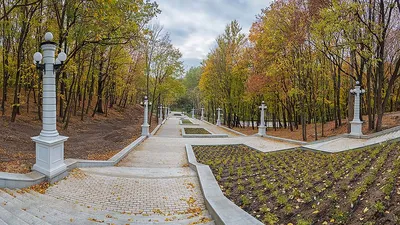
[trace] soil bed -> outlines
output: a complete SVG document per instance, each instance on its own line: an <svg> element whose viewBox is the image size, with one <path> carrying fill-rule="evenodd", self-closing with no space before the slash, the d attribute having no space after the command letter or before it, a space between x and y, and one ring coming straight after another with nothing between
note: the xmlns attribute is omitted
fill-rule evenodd
<svg viewBox="0 0 400 225"><path fill-rule="evenodd" d="M185 133L188 134L212 134L203 128L183 128L185 129Z"/></svg>
<svg viewBox="0 0 400 225"><path fill-rule="evenodd" d="M374 147L332 154L300 150L285 151L269 153L262 153L243 145L207 146L193 146L197 160L201 163L209 165L226 197L265 224L391 224L400 224L399 216L400 178L400 145L396 143L391 145L385 144Z"/></svg>
<svg viewBox="0 0 400 225"><path fill-rule="evenodd" d="M87 159L100 160L107 160L141 135L141 125L143 121L143 108L138 105L136 106L129 106L126 108L115 107L108 110L107 118L104 114L97 114L93 117L85 115L84 121L80 121L80 115L72 117L67 130L62 130L62 123L57 123L59 134L70 137L65 143L65 158ZM41 123L37 118L37 112L32 110L28 113L25 112L17 117L17 121L11 124L9 116L0 117L0 172L23 173L28 173L35 162L35 147L31 137L39 135L41 130ZM154 129L157 125L157 118L153 117L151 129Z"/></svg>

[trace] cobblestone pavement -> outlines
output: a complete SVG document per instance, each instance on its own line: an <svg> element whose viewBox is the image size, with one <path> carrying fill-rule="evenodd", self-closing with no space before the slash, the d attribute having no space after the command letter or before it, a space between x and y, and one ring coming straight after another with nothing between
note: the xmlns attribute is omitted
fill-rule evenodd
<svg viewBox="0 0 400 225"><path fill-rule="evenodd" d="M190 209L196 208L200 210L205 210L204 201L199 186L197 177L172 178L160 179L127 178L96 175L82 172L81 170L74 170L68 178L49 188L46 193L51 196L60 199L73 203L77 203L89 208L104 210L108 210L123 213L149 215L157 214L168 215L189 213Z"/></svg>
<svg viewBox="0 0 400 225"><path fill-rule="evenodd" d="M295 147L295 145L278 141L271 141L256 137L242 137L221 128L200 122L200 127L205 127L215 133L227 133L229 138L182 138L180 132L179 117L170 117L155 135L150 137L131 152L115 167L89 168L76 169L65 179L48 189L46 195L93 209L132 214L151 215L180 215L206 211L205 204L196 173L189 168L186 155L185 144L239 144L243 143L261 150L270 151Z"/></svg>

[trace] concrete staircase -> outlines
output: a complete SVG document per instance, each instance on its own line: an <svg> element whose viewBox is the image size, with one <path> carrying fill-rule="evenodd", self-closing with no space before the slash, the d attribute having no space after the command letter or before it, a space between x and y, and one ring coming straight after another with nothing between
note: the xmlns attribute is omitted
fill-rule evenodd
<svg viewBox="0 0 400 225"><path fill-rule="evenodd" d="M94 208L89 208L79 204L70 203L47 195L32 191L0 189L0 225L24 225L28 224L43 225L52 225L75 224L79 225L88 224L119 224L123 225L130 224L141 224L145 225L152 224L174 224L179 225L200 224L213 225L215 224L207 210L205 210L198 214L189 214L161 215L155 214L147 216L143 215L126 214L105 210L98 210Z"/></svg>

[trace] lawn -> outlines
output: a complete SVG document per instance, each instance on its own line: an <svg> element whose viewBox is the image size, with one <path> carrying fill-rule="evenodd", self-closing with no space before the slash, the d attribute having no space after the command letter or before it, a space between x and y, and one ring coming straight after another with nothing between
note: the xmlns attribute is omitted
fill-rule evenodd
<svg viewBox="0 0 400 225"><path fill-rule="evenodd" d="M192 146L199 162L210 166L225 196L250 214L266 224L400 224L400 180L399 176L400 164L400 148L398 144L391 144L333 154L328 154L302 150L285 151L270 153L262 153L243 145L211 146Z"/></svg>
<svg viewBox="0 0 400 225"><path fill-rule="evenodd" d="M184 124L189 125L187 124L191 125L194 124L188 119L182 119L181 122L182 120L182 124Z"/></svg>
<svg viewBox="0 0 400 225"><path fill-rule="evenodd" d="M185 129L185 133L188 134L212 134L203 128L183 128Z"/></svg>

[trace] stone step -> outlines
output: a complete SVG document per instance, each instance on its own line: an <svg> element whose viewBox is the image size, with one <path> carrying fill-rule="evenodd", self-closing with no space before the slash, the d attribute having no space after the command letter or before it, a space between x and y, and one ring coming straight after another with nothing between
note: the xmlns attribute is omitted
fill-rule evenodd
<svg viewBox="0 0 400 225"><path fill-rule="evenodd" d="M182 168L168 168L168 171L164 168L146 168L124 167L102 167L98 168L82 168L80 169L86 173L104 176L120 177L127 178L137 178L160 179L177 178L188 177L195 177L196 173L188 167Z"/></svg>
<svg viewBox="0 0 400 225"><path fill-rule="evenodd" d="M0 225L7 225L7 223L5 221L0 218Z"/></svg>
<svg viewBox="0 0 400 225"><path fill-rule="evenodd" d="M203 215L194 217L189 219L190 214L166 216L160 215L149 215L151 216L135 215L121 214L117 212L99 210L95 210L92 208L88 208L75 204L70 203L45 195L32 191L32 192L21 194L16 191L12 193L20 200L24 200L24 202L37 202L35 203L31 203L31 206L45 210L38 202L46 202L48 206L50 206L55 210L65 213L65 215L70 215L70 219L72 218L74 222L78 222L75 224L80 224L79 220L87 222L90 218L95 219L98 221L104 221L104 223L127 224L131 223L152 224L188 224L196 222L200 220L200 218L205 217L211 219L207 211L203 211ZM173 221L165 221L167 218L172 219L173 217Z"/></svg>
<svg viewBox="0 0 400 225"><path fill-rule="evenodd" d="M7 202L2 207L7 210L11 213L15 215L17 217L29 224L36 225L50 225L50 224L40 219L26 211L25 208L22 208L15 204L14 199L9 199L7 198L7 194L2 194L5 192L1 193L0 194L0 202ZM13 198L12 195L11 198ZM27 202L26 205L28 205Z"/></svg>
<svg viewBox="0 0 400 225"><path fill-rule="evenodd" d="M3 207L3 203L1 203L0 208L0 218L5 224L10 225L27 225L29 224L19 218L15 215L10 212L4 208Z"/></svg>
<svg viewBox="0 0 400 225"><path fill-rule="evenodd" d="M95 223L84 218L80 218L75 215L67 214L56 209L52 205L47 202L38 200L33 200L27 197L29 193L20 194L16 192L12 192L16 197L12 200L17 206L25 208L27 212L45 221L50 224L58 224L62 225L73 224L80 225L78 224L90 225ZM10 191L12 190L7 190Z"/></svg>

